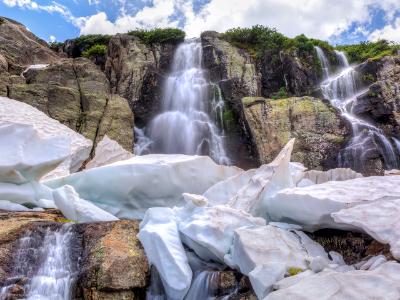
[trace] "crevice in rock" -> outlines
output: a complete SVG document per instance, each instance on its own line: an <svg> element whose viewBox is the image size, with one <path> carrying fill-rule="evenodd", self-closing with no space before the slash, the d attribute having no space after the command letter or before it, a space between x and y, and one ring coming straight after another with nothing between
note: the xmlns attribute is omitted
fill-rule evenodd
<svg viewBox="0 0 400 300"><path fill-rule="evenodd" d="M74 73L79 93L80 101L80 107L79 116L76 125L76 130L78 133L82 133L82 128L84 121L84 98L77 72L77 71L73 62L72 65L72 69Z"/></svg>
<svg viewBox="0 0 400 300"><path fill-rule="evenodd" d="M92 148L89 157L90 159L94 157L96 145L97 145L97 141L99 137L99 134L100 130L104 117L106 114L108 107L108 103L110 99L107 96L105 104L103 108L102 114L98 121L96 128L95 136L94 136ZM86 165L86 161L85 163L82 165Z"/></svg>

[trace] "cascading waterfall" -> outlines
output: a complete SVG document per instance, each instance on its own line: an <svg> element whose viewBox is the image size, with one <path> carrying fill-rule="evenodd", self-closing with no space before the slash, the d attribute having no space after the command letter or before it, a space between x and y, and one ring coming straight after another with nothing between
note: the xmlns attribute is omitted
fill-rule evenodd
<svg viewBox="0 0 400 300"><path fill-rule="evenodd" d="M222 123L222 116L223 102L219 90L206 79L206 71L202 69L202 48L200 40L187 40L179 46L175 53L171 73L166 80L162 104L162 112L151 121L143 133L136 129L137 136L136 154L154 153L210 155L218 164L230 164L224 148L224 140L221 130L216 126L216 122ZM215 121L209 116L212 112L218 117ZM214 95L210 97L211 89Z"/></svg>
<svg viewBox="0 0 400 300"><path fill-rule="evenodd" d="M352 137L344 149L339 153L339 165L342 167L348 167L360 171L364 169L364 163L370 153L374 151L378 151L384 159L385 169L393 169L398 167L398 161L392 144L382 131L371 123L361 119L351 111L356 103L357 97L367 92L367 90L360 90L356 84L356 71L350 66L344 53L339 51L334 51L340 63L340 71L336 74L331 74L328 60L321 48L316 47L316 53L321 63L325 78L321 84L321 89L324 97L330 100L331 104L335 107L339 109L343 117L349 121L352 127Z"/></svg>
<svg viewBox="0 0 400 300"><path fill-rule="evenodd" d="M206 270L198 273L193 282L185 298L187 300L201 299L204 300L211 300L215 299L216 294L217 290L217 286L219 277L219 271L210 271Z"/></svg>
<svg viewBox="0 0 400 300"><path fill-rule="evenodd" d="M26 300L67 300L72 299L72 293L77 271L77 267L70 258L73 234L74 235L71 224L66 224L55 230L48 228L43 240L31 233L21 239L17 253L17 259L14 266L13 277L8 279L10 285L5 287L1 290L0 299L7 299L8 292L12 284L16 282L15 278L26 278L25 288L24 286ZM38 241L43 242L38 246Z"/></svg>

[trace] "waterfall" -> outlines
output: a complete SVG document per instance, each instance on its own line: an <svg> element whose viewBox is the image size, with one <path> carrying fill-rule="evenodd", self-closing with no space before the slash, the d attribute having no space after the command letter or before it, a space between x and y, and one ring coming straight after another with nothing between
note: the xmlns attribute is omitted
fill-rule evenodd
<svg viewBox="0 0 400 300"><path fill-rule="evenodd" d="M373 124L362 119L352 112L352 109L356 103L357 97L369 91L359 89L356 84L356 71L350 66L346 56L342 51L334 51L340 63L341 68L338 74L330 74L328 61L322 49L316 46L316 53L322 65L323 70L328 72L327 76L321 84L321 89L324 97L330 101L333 106L340 110L342 116L348 120L352 127L352 137L344 149L339 153L339 165L342 167L349 167L359 171L364 169L364 163L371 151L377 150L383 157L386 169L394 169L398 167L398 161L393 146L390 141L381 130Z"/></svg>
<svg viewBox="0 0 400 300"><path fill-rule="evenodd" d="M184 300L210 300L215 299L218 289L219 271L203 271L198 273L193 282Z"/></svg>
<svg viewBox="0 0 400 300"><path fill-rule="evenodd" d="M76 277L77 267L70 258L73 234L74 235L71 224L66 224L55 230L48 228L43 239L38 238L35 234L30 233L21 239L19 245L13 273L14 276L7 280L9 284L17 282L14 278L26 278L25 288L24 286L26 300L68 300L72 298L73 285ZM1 290L0 299L8 299L7 296L11 285L5 287ZM42 241L41 245L38 245L38 241Z"/></svg>
<svg viewBox="0 0 400 300"><path fill-rule="evenodd" d="M165 83L162 101L162 111L150 123L144 131L145 135L140 135L139 148L138 154L151 153L189 154L208 155L220 164L231 164L224 150L224 142L221 130L216 126L216 122L222 123L223 102L220 93L206 78L206 71L202 69L202 45L198 39L186 41L179 46L175 53L172 65L172 70ZM210 98L210 91L214 93ZM214 113L214 120L210 117Z"/></svg>
<svg viewBox="0 0 400 300"><path fill-rule="evenodd" d="M324 75L323 78L325 79L329 77L329 72L330 74L329 67L329 63L326 57L323 52L323 51L320 47L316 46L315 49L317 53L317 55L320 61L322 70Z"/></svg>

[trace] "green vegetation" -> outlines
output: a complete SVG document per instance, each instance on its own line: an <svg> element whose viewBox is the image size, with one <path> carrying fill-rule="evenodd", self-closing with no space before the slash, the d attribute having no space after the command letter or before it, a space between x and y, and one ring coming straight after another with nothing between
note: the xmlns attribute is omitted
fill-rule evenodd
<svg viewBox="0 0 400 300"><path fill-rule="evenodd" d="M111 38L111 35L92 34L90 35L83 35L75 39L75 45L79 50L81 52L79 56L83 54L84 52L88 50L94 46L99 45L108 46L109 42Z"/></svg>
<svg viewBox="0 0 400 300"><path fill-rule="evenodd" d="M4 24L5 23L5 19L4 18L0 18L0 25Z"/></svg>
<svg viewBox="0 0 400 300"><path fill-rule="evenodd" d="M302 53L309 53L314 51L314 46L319 46L328 49L333 50L333 47L327 42L319 40L307 38L304 34L297 36L294 38L289 38L278 32L275 29L260 25L256 25L251 28L237 28L231 29L225 32L222 37L236 46L247 50L254 58L259 58L267 51L276 51L292 49L297 49Z"/></svg>
<svg viewBox="0 0 400 300"><path fill-rule="evenodd" d="M288 272L289 276L293 276L298 274L304 271L301 268L291 267L288 270Z"/></svg>
<svg viewBox="0 0 400 300"><path fill-rule="evenodd" d="M288 95L285 87L281 87L277 93L271 96L271 98L275 100L288 98Z"/></svg>
<svg viewBox="0 0 400 300"><path fill-rule="evenodd" d="M400 50L400 45L386 40L380 40L376 42L362 42L358 44L337 46L336 49L340 50L345 52L350 62L355 63L360 63L368 59L378 59L384 56L396 54L397 51Z"/></svg>
<svg viewBox="0 0 400 300"><path fill-rule="evenodd" d="M105 56L105 55L107 51L107 46L98 44L92 46L91 47L82 53L82 56L87 58L91 58L93 57L95 58Z"/></svg>
<svg viewBox="0 0 400 300"><path fill-rule="evenodd" d="M151 30L139 29L128 32L128 34L133 35L137 37L142 40L145 44L150 45L157 43L178 43L182 41L185 37L185 32L179 29L175 28L156 28Z"/></svg>
<svg viewBox="0 0 400 300"><path fill-rule="evenodd" d="M54 50L55 51L59 51L57 50L65 44L61 42L52 42L50 43L49 44L50 49Z"/></svg>
<svg viewBox="0 0 400 300"><path fill-rule="evenodd" d="M235 124L235 115L233 111L231 109L225 108L223 112L223 119L224 125L228 128L230 128L234 126Z"/></svg>

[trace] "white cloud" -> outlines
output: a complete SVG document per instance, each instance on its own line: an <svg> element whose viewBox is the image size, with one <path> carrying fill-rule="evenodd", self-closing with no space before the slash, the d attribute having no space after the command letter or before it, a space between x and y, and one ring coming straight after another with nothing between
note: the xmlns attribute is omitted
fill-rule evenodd
<svg viewBox="0 0 400 300"><path fill-rule="evenodd" d="M114 22L111 22L108 18L105 12L100 12L84 20L81 28L81 34L88 34L95 33L110 34L121 33L138 28L169 27L177 27L179 23L175 20L171 20L177 8L177 1L171 0L154 0L151 6L146 6L135 14L131 15L127 14L124 9Z"/></svg>
<svg viewBox="0 0 400 300"><path fill-rule="evenodd" d="M399 42L400 42L400 17L399 17L393 22L395 23L387 25L381 29L378 29L374 31L369 35L369 39L373 41L375 41L381 39L385 39L390 41Z"/></svg>
<svg viewBox="0 0 400 300"><path fill-rule="evenodd" d="M49 41L53 43L54 42L56 41L56 37L54 35L50 35L49 40Z"/></svg>

